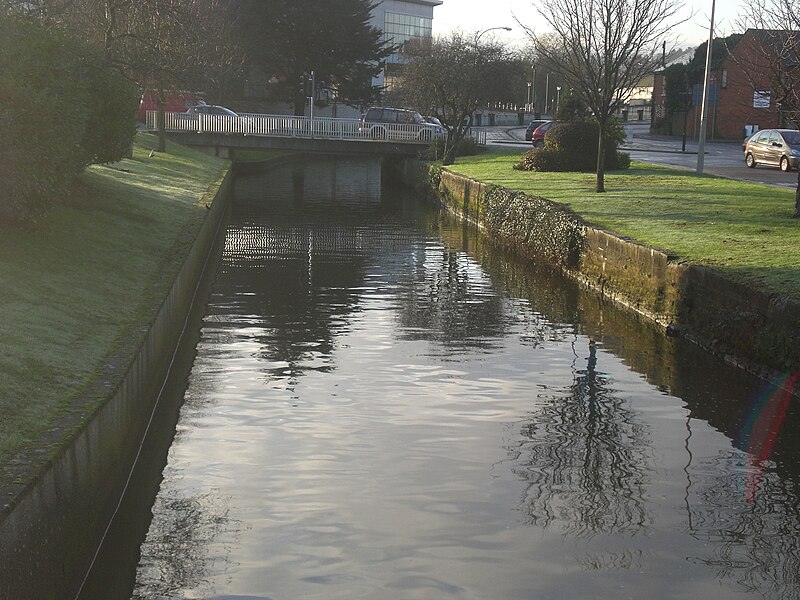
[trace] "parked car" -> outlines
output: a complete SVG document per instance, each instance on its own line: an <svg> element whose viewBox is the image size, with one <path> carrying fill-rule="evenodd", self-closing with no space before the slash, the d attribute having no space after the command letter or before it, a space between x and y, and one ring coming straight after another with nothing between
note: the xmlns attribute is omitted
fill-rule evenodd
<svg viewBox="0 0 800 600"><path fill-rule="evenodd" d="M744 138L742 142L742 152L746 152L746 146L750 139L758 135L758 132L756 132L751 135Z"/></svg>
<svg viewBox="0 0 800 600"><path fill-rule="evenodd" d="M543 123L539 126L532 132L531 141L534 147L544 147L544 139L546 132L550 130L552 127L558 123L558 121L552 120Z"/></svg>
<svg viewBox="0 0 800 600"><path fill-rule="evenodd" d="M426 122L419 112L407 109L388 107L371 107L363 115L360 124L360 131L367 133L372 139L417 140L427 141L434 138L436 134L436 125Z"/></svg>
<svg viewBox="0 0 800 600"><path fill-rule="evenodd" d="M434 128L434 136L439 138L446 137L447 132L445 128L441 122L437 117L429 116L422 117L426 123L431 124Z"/></svg>
<svg viewBox="0 0 800 600"><path fill-rule="evenodd" d="M549 122L548 120L535 120L530 122L525 132L525 141L532 141L532 135L535 130L536 129L543 124Z"/></svg>
<svg viewBox="0 0 800 600"><path fill-rule="evenodd" d="M201 114L238 117L239 115L230 109L220 106L203 104L199 104L191 107L185 112L190 115L197 115Z"/></svg>
<svg viewBox="0 0 800 600"><path fill-rule="evenodd" d="M763 129L752 136L744 143L744 156L747 167L753 168L758 164L777 166L783 171L789 171L793 169L797 169L800 164L800 131L788 129Z"/></svg>

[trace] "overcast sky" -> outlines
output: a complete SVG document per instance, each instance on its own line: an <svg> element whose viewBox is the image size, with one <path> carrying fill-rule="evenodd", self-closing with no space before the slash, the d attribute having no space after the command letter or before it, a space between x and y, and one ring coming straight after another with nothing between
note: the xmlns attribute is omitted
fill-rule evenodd
<svg viewBox="0 0 800 600"><path fill-rule="evenodd" d="M524 44L524 35L514 19L514 15L523 23L537 30L547 31L547 28L538 15L533 0L444 0L443 4L434 8L434 35L444 34L454 29L460 29L465 32L481 31L490 27L501 27L505 26L515 28L512 32L497 31L497 39L512 44ZM683 19L695 14L677 30L680 47L697 46L707 39L712 0L684 0L680 15ZM717 35L725 35L739 31L735 23L746 0L716 0L715 19Z"/></svg>

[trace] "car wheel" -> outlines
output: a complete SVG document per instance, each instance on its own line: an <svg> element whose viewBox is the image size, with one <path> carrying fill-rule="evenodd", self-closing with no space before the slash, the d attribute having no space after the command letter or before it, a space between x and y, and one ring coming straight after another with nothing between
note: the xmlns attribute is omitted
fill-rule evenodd
<svg viewBox="0 0 800 600"><path fill-rule="evenodd" d="M745 158L745 160L747 167L752 168L756 167L756 162L752 154L753 153L748 153Z"/></svg>
<svg viewBox="0 0 800 600"><path fill-rule="evenodd" d="M780 167L781 171L787 172L791 170L791 166L788 157L784 156L781 159L780 163Z"/></svg>

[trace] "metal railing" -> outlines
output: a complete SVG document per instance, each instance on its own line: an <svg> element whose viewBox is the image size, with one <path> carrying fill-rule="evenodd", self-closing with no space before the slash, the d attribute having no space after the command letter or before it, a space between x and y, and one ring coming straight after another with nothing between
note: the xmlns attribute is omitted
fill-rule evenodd
<svg viewBox="0 0 800 600"><path fill-rule="evenodd" d="M434 139L444 137L436 128L429 125L419 124L369 123L362 127L359 119L329 118L316 118L282 115L274 115L243 113L236 116L195 114L168 112L165 116L165 131L232 134L284 137L292 137L349 140L369 140L416 143L428 143ZM147 128L156 129L157 111L147 111Z"/></svg>
<svg viewBox="0 0 800 600"><path fill-rule="evenodd" d="M468 131L466 137L472 137L477 145L485 146L487 143L487 133L486 129L480 128L471 127Z"/></svg>

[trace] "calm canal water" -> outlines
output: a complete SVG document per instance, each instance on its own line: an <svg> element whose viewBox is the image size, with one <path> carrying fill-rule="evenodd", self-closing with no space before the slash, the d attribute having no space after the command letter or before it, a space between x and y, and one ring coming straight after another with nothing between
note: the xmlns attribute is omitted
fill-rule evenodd
<svg viewBox="0 0 800 600"><path fill-rule="evenodd" d="M134 598L321 599L661 599L800 598L800 464L797 440L798 410L789 397L620 312L554 274L499 252L458 224L403 193L382 190L379 164L349 160L288 167L240 178L222 260L206 310L184 400L135 570Z"/></svg>

